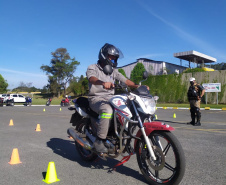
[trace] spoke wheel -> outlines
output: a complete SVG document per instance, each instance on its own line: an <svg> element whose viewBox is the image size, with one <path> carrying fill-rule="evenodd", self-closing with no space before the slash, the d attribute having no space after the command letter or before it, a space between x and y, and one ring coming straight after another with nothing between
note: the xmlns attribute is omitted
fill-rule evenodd
<svg viewBox="0 0 226 185"><path fill-rule="evenodd" d="M171 132L163 131L154 131L149 135L149 139L153 147L154 152L157 160L152 160L149 153L146 145L143 139L139 140L136 146L136 151L138 164L141 171L145 178L150 184L157 185L161 184L168 185L175 185L179 184L183 177L185 170L185 159L183 150L179 142L176 138Z"/></svg>

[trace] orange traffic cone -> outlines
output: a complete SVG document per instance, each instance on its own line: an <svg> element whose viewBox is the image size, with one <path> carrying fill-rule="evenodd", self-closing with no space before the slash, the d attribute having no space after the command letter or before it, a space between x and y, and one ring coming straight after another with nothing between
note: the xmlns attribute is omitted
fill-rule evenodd
<svg viewBox="0 0 226 185"><path fill-rule="evenodd" d="M43 181L47 183L48 184L59 181L61 180L57 178L57 175L55 167L55 163L53 162L49 162L47 170L45 179Z"/></svg>
<svg viewBox="0 0 226 185"><path fill-rule="evenodd" d="M36 130L37 131L41 131L40 124L37 124L35 131Z"/></svg>
<svg viewBox="0 0 226 185"><path fill-rule="evenodd" d="M13 121L14 120L10 119L9 126L13 126L14 124L13 125Z"/></svg>
<svg viewBox="0 0 226 185"><path fill-rule="evenodd" d="M8 161L8 163L12 165L22 163L20 160L18 150L17 148L14 148L12 152L11 158L9 163Z"/></svg>

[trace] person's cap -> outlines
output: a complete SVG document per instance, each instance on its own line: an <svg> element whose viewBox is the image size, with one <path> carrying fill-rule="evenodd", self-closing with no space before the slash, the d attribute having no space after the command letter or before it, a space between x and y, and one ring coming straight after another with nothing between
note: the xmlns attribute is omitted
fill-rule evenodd
<svg viewBox="0 0 226 185"><path fill-rule="evenodd" d="M190 79L190 82L195 80L194 76L193 78L192 76Z"/></svg>

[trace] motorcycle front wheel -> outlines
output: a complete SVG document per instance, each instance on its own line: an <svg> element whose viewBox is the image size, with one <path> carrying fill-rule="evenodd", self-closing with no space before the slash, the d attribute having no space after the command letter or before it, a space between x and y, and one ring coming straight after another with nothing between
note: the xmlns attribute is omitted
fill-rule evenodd
<svg viewBox="0 0 226 185"><path fill-rule="evenodd" d="M179 142L175 136L171 132L167 131L154 131L148 136L153 148L156 157L156 161L152 160L149 153L145 142L143 138L137 142L136 149L137 159L139 167L146 180L153 185L161 185L159 184L168 185L178 185L181 181L184 175L185 169L185 158L183 150Z"/></svg>
<svg viewBox="0 0 226 185"><path fill-rule="evenodd" d="M96 153L92 152L91 150L87 150L80 145L80 144L75 141L75 143L77 150L79 153L79 154L83 160L88 161L93 161L98 157ZM85 134L85 131L87 123L88 120L86 119L82 119L79 124L76 128L77 131L82 134Z"/></svg>

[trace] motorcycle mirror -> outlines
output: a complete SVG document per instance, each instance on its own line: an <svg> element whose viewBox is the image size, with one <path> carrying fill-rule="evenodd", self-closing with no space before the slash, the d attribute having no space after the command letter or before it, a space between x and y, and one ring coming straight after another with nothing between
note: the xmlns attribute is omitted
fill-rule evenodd
<svg viewBox="0 0 226 185"><path fill-rule="evenodd" d="M143 79L147 79L148 77L148 72L146 71L144 72L143 73Z"/></svg>
<svg viewBox="0 0 226 185"><path fill-rule="evenodd" d="M160 98L157 96L152 97L155 99L153 100L157 100L156 101Z"/></svg>

